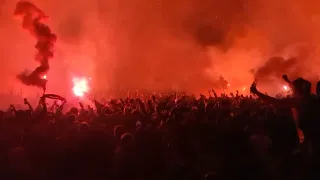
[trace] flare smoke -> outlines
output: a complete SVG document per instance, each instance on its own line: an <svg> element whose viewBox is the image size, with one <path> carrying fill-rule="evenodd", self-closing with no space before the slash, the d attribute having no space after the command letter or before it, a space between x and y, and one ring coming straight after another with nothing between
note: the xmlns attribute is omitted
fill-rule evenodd
<svg viewBox="0 0 320 180"><path fill-rule="evenodd" d="M56 35L52 33L49 27L41 22L48 17L37 7L31 3L26 1L21 1L16 4L16 8L13 14L22 18L22 27L30 32L32 36L36 38L37 42L35 47L38 51L36 55L35 60L39 62L40 64L34 71L30 73L24 72L20 73L17 77L23 84L30 86L37 86L45 89L46 87L47 80L42 77L48 72L49 68L49 59L53 57L53 48L56 41Z"/></svg>
<svg viewBox="0 0 320 180"><path fill-rule="evenodd" d="M92 88L99 92L117 92L140 89L146 89L152 91L164 91L168 89L197 93L216 87L219 83L219 75L223 76L228 83L222 82L224 88L229 82L228 90L233 91L247 86L256 78L260 87L264 86L272 91L278 91L283 83L281 79L282 74L286 74L293 79L297 76L301 76L308 80L312 77L319 75L320 59L320 43L320 1L304 0L273 0L265 1L243 0L228 0L224 1L214 0L112 0L108 1L96 0L86 0L80 1L72 0L67 3L63 0L31 0L34 4L38 5L41 9L55 18L50 23L50 27L59 36L59 43L55 49L55 56L57 60L50 61L50 87L47 83L47 89L63 95L70 93L72 80L68 75L79 74L92 77ZM12 1L4 1L0 7L0 22L7 26L0 28L1 41L0 46L2 50L0 56L4 61L0 61L1 80L4 92L12 86L21 88L10 79L22 70L30 67L25 64L25 57L32 56L32 48L28 36L17 34L20 30L12 19L12 14L16 4ZM34 12L31 21L38 15L40 10L33 6L28 8L27 12ZM270 57L282 57L269 63ZM28 13L24 10L18 14L23 17ZM295 61L286 61L294 57ZM269 84L275 80L279 80L274 84ZM61 88L62 83L67 88ZM29 91L25 87L23 91ZM32 63L35 61L27 60Z"/></svg>
<svg viewBox="0 0 320 180"><path fill-rule="evenodd" d="M297 59L295 58L291 58L287 59L287 60L282 57L272 57L261 67L257 69L257 71L253 74L255 75L255 79L259 79L259 81L267 82L271 82L275 80L275 78L278 79L285 73L290 75L297 74L299 71L297 65Z"/></svg>

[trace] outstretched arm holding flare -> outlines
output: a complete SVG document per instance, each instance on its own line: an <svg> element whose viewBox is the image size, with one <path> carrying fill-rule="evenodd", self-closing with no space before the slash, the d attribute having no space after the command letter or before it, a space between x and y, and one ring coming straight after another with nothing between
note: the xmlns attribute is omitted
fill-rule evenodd
<svg viewBox="0 0 320 180"><path fill-rule="evenodd" d="M296 107L298 103L299 103L297 99L293 98L283 99L277 99L266 94L260 92L257 88L257 80L255 80L252 84L250 88L250 92L253 94L257 96L267 103L268 103L280 106L289 107Z"/></svg>
<svg viewBox="0 0 320 180"><path fill-rule="evenodd" d="M24 98L24 104L26 104L31 112L35 111L34 110L32 106L26 98Z"/></svg>

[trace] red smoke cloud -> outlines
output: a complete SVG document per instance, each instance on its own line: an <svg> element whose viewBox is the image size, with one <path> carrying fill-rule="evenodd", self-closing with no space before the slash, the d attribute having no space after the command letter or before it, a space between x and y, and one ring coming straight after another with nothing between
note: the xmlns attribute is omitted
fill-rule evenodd
<svg viewBox="0 0 320 180"><path fill-rule="evenodd" d="M242 0L228 0L224 1L212 0L108 0L69 0L67 4L65 0L33 0L31 1L52 17L48 24L60 39L56 46L55 60L50 62L51 71L47 74L50 81L47 85L48 90L59 94L72 93L72 77L77 74L93 78L92 89L104 92L110 90L114 91L144 89L160 91L172 88L196 93L218 86L220 74L231 85L228 89L236 90L248 87L254 78L258 78L259 88L264 84L271 87L270 91L281 90L283 83L280 76L284 73L294 80L294 75L308 78L320 75L318 71L320 64L319 58L320 52L320 15L319 2L308 0L274 0L264 1ZM33 49L33 40L25 34L12 18L12 12L15 7L15 1L3 1L0 11L0 22L7 25L0 28L1 43L0 62L0 69L2 73L0 80L3 84L3 92L15 85L14 77L20 70L37 66L37 61L25 59L32 57ZM280 81L275 88L269 83L277 79ZM23 87L23 92L28 91L29 87ZM34 94L34 89L30 87L30 94ZM287 62L291 57L297 60ZM20 90L19 82L15 89ZM276 61L271 57L279 57Z"/></svg>

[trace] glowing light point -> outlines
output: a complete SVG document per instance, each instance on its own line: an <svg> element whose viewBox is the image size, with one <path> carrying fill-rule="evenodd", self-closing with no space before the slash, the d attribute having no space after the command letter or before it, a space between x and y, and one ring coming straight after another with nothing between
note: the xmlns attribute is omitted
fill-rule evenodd
<svg viewBox="0 0 320 180"><path fill-rule="evenodd" d="M77 77L73 78L73 86L72 90L75 96L82 97L87 93L89 92L89 84L86 78L75 78Z"/></svg>
<svg viewBox="0 0 320 180"><path fill-rule="evenodd" d="M43 79L47 79L47 75L45 75L44 74Z"/></svg>
<svg viewBox="0 0 320 180"><path fill-rule="evenodd" d="M232 85L228 84L226 85L229 87Z"/></svg>
<svg viewBox="0 0 320 180"><path fill-rule="evenodd" d="M284 91L288 91L289 89L289 87L285 85L284 84L283 89Z"/></svg>

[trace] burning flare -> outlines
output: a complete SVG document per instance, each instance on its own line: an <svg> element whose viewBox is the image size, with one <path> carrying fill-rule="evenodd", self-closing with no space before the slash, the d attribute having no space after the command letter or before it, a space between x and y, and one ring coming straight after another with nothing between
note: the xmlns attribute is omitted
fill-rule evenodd
<svg viewBox="0 0 320 180"><path fill-rule="evenodd" d="M287 85L283 85L283 90L287 92L288 90L289 92L289 87Z"/></svg>
<svg viewBox="0 0 320 180"><path fill-rule="evenodd" d="M46 25L40 22L48 17L37 7L31 3L27 1L20 1L16 4L16 8L13 14L22 18L22 27L30 32L32 36L36 37L37 43L34 47L39 51L36 55L35 60L41 64L31 73L23 72L16 76L24 84L30 86L37 86L43 88L45 91L47 82L46 78L43 78L49 69L49 59L53 57L53 48L56 41L56 35L52 33L50 28Z"/></svg>
<svg viewBox="0 0 320 180"><path fill-rule="evenodd" d="M75 77L74 79L73 77L73 87L72 89L75 96L82 97L87 93L89 92L89 84L87 79L85 78L79 78Z"/></svg>

